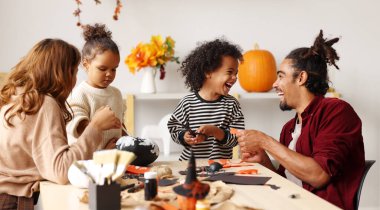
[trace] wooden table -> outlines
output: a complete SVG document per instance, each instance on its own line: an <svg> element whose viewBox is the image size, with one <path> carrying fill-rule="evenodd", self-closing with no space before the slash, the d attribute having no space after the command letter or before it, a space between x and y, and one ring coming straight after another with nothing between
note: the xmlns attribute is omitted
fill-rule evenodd
<svg viewBox="0 0 380 210"><path fill-rule="evenodd" d="M280 187L279 189L275 190L268 186L252 185L231 185L236 192L230 200L238 204L250 206L260 209L277 210L321 210L319 209L328 210L339 209L339 208L300 187L259 164L254 164L254 166L239 167L233 168L228 168L227 171L234 171L251 168L258 169L259 174L254 176L266 176L272 178L266 183ZM79 189L70 185L60 185L47 181L44 182L41 182L40 188L41 192L40 197L40 201L43 209L48 210L52 209L59 210L75 210L88 209L88 205L79 202L78 198L85 189ZM187 167L187 162L173 161L163 161L159 162L156 162L152 165L169 165L172 169L174 175L179 176L178 171L183 170ZM207 160L197 160L197 166L203 166L207 165ZM298 194L299 198L291 198L291 194Z"/></svg>

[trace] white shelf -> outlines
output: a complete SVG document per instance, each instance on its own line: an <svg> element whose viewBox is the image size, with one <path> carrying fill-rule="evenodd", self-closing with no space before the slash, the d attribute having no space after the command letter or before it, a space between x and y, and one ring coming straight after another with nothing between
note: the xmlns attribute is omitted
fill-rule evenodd
<svg viewBox="0 0 380 210"><path fill-rule="evenodd" d="M140 93L136 94L132 94L136 100L179 100L191 93L163 93L147 94ZM279 98L276 92L266 92L264 93L238 93L230 94L235 97L236 97L240 100L241 99L275 99Z"/></svg>
<svg viewBox="0 0 380 210"><path fill-rule="evenodd" d="M129 95L133 95L136 100L179 100L191 93L160 93L150 94L138 93L136 94L131 94ZM279 97L276 92L256 92L254 93L232 93L231 95L239 99L239 100L250 99L278 99ZM337 97L336 93L334 92L328 92L325 97Z"/></svg>
<svg viewBox="0 0 380 210"><path fill-rule="evenodd" d="M135 127L135 117L134 119L135 101L138 100L155 102L159 102L167 100L180 100L184 97L190 93L188 92L181 93L165 93L145 94L141 93L133 94L127 94L126 103L127 111L125 112L124 121L126 124L127 129L131 135L134 135ZM236 93L230 94L240 101L251 100L278 100L279 98L276 92L270 91L272 92L256 93ZM340 97L339 93L333 92L328 92L325 97Z"/></svg>
<svg viewBox="0 0 380 210"><path fill-rule="evenodd" d="M149 94L139 93L137 94L133 94L134 98L138 100L177 100L181 99L185 96L189 94L190 93L161 93Z"/></svg>

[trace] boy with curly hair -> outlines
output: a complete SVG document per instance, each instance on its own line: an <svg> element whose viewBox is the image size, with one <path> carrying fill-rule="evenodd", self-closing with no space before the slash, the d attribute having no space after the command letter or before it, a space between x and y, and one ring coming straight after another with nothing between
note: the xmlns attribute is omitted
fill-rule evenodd
<svg viewBox="0 0 380 210"><path fill-rule="evenodd" d="M244 117L239 102L232 96L228 93L237 80L238 66L242 58L241 48L221 39L216 40L202 43L188 55L182 63L180 70L185 79L185 83L192 93L184 97L177 106L168 123L168 128L174 142L185 146L179 160L189 160L191 150L196 158L219 159L232 159L232 148L237 145L237 137L229 132L231 128L240 129L244 129Z"/></svg>

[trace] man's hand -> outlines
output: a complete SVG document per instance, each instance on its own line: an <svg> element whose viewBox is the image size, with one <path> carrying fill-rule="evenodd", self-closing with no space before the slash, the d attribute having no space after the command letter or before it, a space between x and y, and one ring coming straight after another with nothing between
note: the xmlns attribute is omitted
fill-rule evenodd
<svg viewBox="0 0 380 210"><path fill-rule="evenodd" d="M250 162L261 163L264 161L266 154L264 150L257 150L259 151L251 152L243 152L241 155L241 157L242 161L246 162Z"/></svg>
<svg viewBox="0 0 380 210"><path fill-rule="evenodd" d="M260 163L261 164L270 169L274 171L276 170L271 162L271 161L265 150L264 146L272 141L273 139L269 136L259 131L255 130L238 130L236 134L237 138L238 136L238 141L242 154L241 156L243 161Z"/></svg>
<svg viewBox="0 0 380 210"><path fill-rule="evenodd" d="M259 131L255 130L239 130L236 135L238 138L238 142L242 153L248 153L255 154L260 150L262 150L263 145L270 137L263 133Z"/></svg>

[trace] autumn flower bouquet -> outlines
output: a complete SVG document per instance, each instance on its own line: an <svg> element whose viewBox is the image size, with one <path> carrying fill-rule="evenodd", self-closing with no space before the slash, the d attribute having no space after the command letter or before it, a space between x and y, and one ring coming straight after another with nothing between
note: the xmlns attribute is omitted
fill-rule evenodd
<svg viewBox="0 0 380 210"><path fill-rule="evenodd" d="M125 63L128 65L130 72L134 74L137 70L138 72L141 68L148 67L152 67L154 71L154 76L158 68L160 71L160 78L161 80L165 78L165 64L169 61L174 61L179 63L179 58L174 56L175 50L174 52L175 42L170 36L167 36L164 41L160 35L156 35L151 37L150 43L140 43L134 48L132 50L125 60Z"/></svg>

